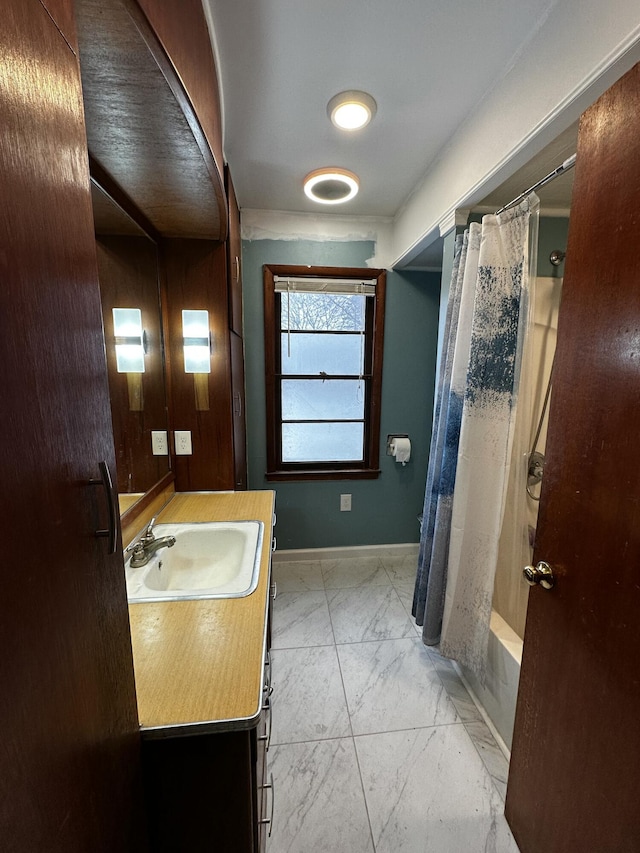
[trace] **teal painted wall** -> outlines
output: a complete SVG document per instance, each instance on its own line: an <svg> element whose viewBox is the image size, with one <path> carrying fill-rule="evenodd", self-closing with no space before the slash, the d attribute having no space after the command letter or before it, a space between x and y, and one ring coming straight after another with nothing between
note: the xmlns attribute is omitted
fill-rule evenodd
<svg viewBox="0 0 640 853"><path fill-rule="evenodd" d="M564 277L564 261L558 266L552 265L549 260L550 253L556 249L566 252L569 223L569 217L562 217L540 216L539 223L537 269L537 275L541 277ZM481 222L483 217L482 213L472 213L469 217L468 222Z"/></svg>
<svg viewBox="0 0 640 853"><path fill-rule="evenodd" d="M263 296L262 264L298 264L363 267L374 254L375 246L370 241L337 242L258 240L243 242L243 284L249 489L272 489L276 491L277 526L275 532L279 550L417 542L419 538L417 515L422 511L431 429L438 325L440 274L420 272L406 273L388 272L386 298L381 420L380 478L371 481L269 482L265 479L266 461ZM404 468L386 455L386 436L390 433L408 433L412 442L412 460ZM339 512L340 494L352 494L352 512Z"/></svg>
<svg viewBox="0 0 640 853"><path fill-rule="evenodd" d="M568 235L569 219L565 217L541 217L539 227L537 270L538 277L564 277L564 261L558 266L551 265L549 258L552 251L559 250L566 252Z"/></svg>

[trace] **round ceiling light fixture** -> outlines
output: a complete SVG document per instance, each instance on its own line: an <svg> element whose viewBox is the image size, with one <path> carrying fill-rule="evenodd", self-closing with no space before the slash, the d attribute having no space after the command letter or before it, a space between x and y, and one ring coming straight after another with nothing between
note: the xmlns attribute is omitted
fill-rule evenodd
<svg viewBox="0 0 640 853"><path fill-rule="evenodd" d="M359 187L359 179L355 174L345 169L333 167L327 167L312 171L304 178L304 191L308 198L322 204L340 204L348 201L357 195Z"/></svg>
<svg viewBox="0 0 640 853"><path fill-rule="evenodd" d="M328 102L327 112L333 124L340 129L352 131L363 128L372 120L378 108L373 97L363 91L349 90L336 95Z"/></svg>

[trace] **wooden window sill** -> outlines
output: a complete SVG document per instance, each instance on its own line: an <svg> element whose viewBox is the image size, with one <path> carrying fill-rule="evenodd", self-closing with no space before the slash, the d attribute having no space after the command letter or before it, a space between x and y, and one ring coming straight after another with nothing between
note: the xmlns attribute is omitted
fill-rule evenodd
<svg viewBox="0 0 640 853"><path fill-rule="evenodd" d="M291 481L334 480L377 479L381 473L379 469L347 469L303 470L305 469L266 472L266 477L267 481Z"/></svg>

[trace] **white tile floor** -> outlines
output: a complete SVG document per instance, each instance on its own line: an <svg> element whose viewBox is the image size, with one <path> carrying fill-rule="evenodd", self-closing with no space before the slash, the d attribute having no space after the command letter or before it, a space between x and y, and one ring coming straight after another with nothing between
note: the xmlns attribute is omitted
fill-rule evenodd
<svg viewBox="0 0 640 853"><path fill-rule="evenodd" d="M519 853L503 815L507 762L450 663L423 645L410 614L416 558L366 558L273 564L278 593L274 606L273 643L273 727L269 761L275 792L274 826L267 853Z"/></svg>

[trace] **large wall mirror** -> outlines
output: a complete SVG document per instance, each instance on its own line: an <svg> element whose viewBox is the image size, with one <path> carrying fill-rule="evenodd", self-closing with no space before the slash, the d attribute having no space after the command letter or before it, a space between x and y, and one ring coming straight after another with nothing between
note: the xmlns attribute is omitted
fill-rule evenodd
<svg viewBox="0 0 640 853"><path fill-rule="evenodd" d="M167 406L159 266L157 244L133 217L117 204L105 189L92 178L92 194L107 363L117 469L117 483L121 516L137 503L169 473Z"/></svg>

